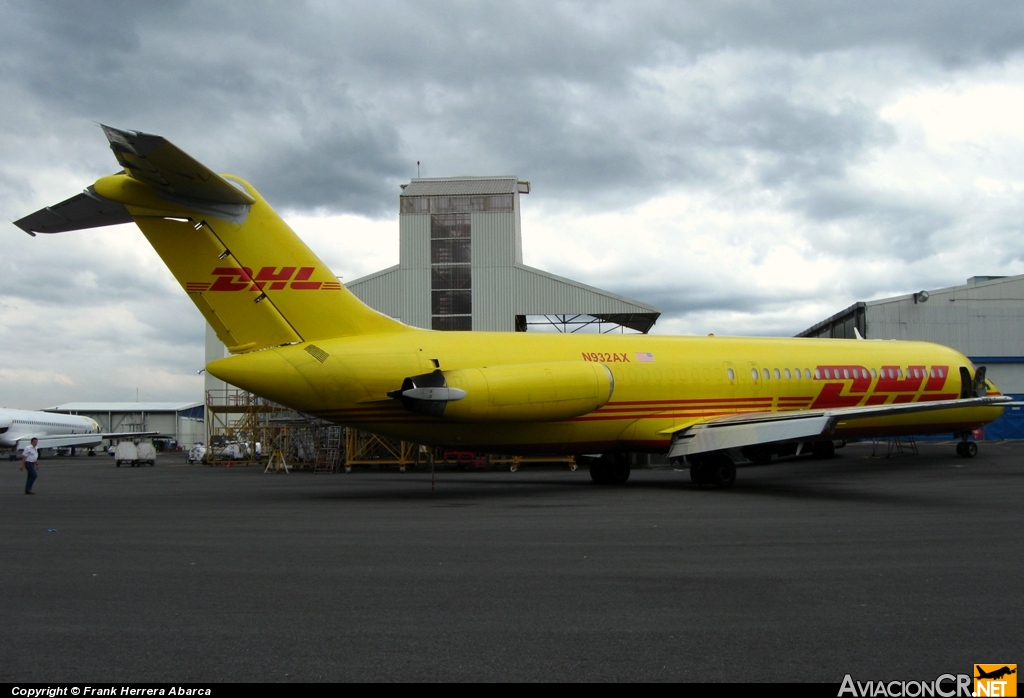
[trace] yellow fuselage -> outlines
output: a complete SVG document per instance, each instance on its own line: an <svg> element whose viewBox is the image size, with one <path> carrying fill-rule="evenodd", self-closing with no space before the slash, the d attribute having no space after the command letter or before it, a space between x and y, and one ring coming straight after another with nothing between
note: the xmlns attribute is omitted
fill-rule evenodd
<svg viewBox="0 0 1024 698"><path fill-rule="evenodd" d="M965 356L947 347L927 343L850 340L701 337L664 337L644 335L571 335L410 330L402 333L330 339L255 352L212 362L207 369L217 377L281 403L342 424L421 443L507 453L524 452L573 453L604 451L665 451L671 438L667 430L727 414L899 403L957 398L961 392L961 366L975 373ZM584 362L606 365L612 379L609 393L601 405L582 414L556 419L532 419L522 414L512 418L446 415L435 417L410 412L388 394L398 389L405 378L438 370L450 375L462 369L539 365L551 374L547 380L519 386L505 384L483 397L478 389L469 397L489 402L532 404L539 415L546 404L572 398L572 386L559 384L561 368ZM856 428L839 423L835 436L968 431L1001 415L1002 407L974 407L856 421Z"/></svg>

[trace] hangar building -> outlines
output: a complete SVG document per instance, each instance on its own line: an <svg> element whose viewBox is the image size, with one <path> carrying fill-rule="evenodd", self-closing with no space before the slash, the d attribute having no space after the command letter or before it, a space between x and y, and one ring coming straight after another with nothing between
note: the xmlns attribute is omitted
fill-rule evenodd
<svg viewBox="0 0 1024 698"><path fill-rule="evenodd" d="M978 276L968 279L966 284L855 304L803 331L798 336L812 337L855 338L855 327L865 339L888 339L929 341L953 347L966 355L977 366L987 366L987 375L1003 393L1024 400L1024 275L1007 277ZM1024 409L1010 406L1000 420L986 427L985 436L992 439L1024 438Z"/></svg>
<svg viewBox="0 0 1024 698"><path fill-rule="evenodd" d="M178 444L187 447L196 442L205 442L204 407L203 402L176 403L172 402L71 402L44 409L49 412L90 417L98 422L103 432L119 432L152 431L159 432L160 436L176 440Z"/></svg>
<svg viewBox="0 0 1024 698"><path fill-rule="evenodd" d="M528 325L554 325L571 332L585 325L600 325L602 330L624 328L647 333L661 313L652 306L523 265L519 196L530 192L530 183L511 177L414 178L400 193L399 264L345 284L356 296L374 308L415 327L440 330L526 331Z"/></svg>

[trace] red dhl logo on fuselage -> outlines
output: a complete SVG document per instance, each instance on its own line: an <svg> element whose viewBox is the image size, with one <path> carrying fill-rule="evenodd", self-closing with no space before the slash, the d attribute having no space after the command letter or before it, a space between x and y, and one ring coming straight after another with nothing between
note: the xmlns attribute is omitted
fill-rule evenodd
<svg viewBox="0 0 1024 698"><path fill-rule="evenodd" d="M674 398L670 399L613 401L600 408L596 413L575 418L569 421L632 421L645 418L668 419L704 418L754 412L819 409L954 399L959 396L959 385L948 386L950 371L948 366L913 365L905 367L887 365L873 371L859 365L818 365L809 384L805 378L783 378L783 372L759 375L756 382L763 388L772 387L780 392L787 392L789 387L804 394L770 396Z"/></svg>
<svg viewBox="0 0 1024 698"><path fill-rule="evenodd" d="M218 277L214 282L186 282L186 290L190 292L201 292L205 291L216 292L276 290L290 289L295 290L340 290L341 285L338 281L323 282L310 280L316 267L280 267L267 266L261 268L257 274L253 275L251 269L244 267L221 267L213 269L212 275Z"/></svg>
<svg viewBox="0 0 1024 698"><path fill-rule="evenodd" d="M919 400L955 399L959 393L941 393L946 384L949 374L949 366L937 366L911 365L904 371L900 366L883 366L876 378L866 367L855 365L821 365L816 368L814 376L815 380L843 382L826 382L810 407L814 408L837 407L884 404L893 395L893 403L910 402L920 392L928 393L920 395ZM848 388L844 395L844 388Z"/></svg>

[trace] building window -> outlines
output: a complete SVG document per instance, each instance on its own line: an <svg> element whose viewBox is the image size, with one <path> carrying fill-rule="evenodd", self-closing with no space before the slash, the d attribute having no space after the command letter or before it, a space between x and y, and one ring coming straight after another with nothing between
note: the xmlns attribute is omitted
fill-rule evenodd
<svg viewBox="0 0 1024 698"><path fill-rule="evenodd" d="M400 214L445 214L471 212L513 211L514 199L512 194L499 194L495 195L449 196L400 196Z"/></svg>
<svg viewBox="0 0 1024 698"><path fill-rule="evenodd" d="M431 302L432 328L438 330L472 330L471 222L469 213L431 214ZM452 199L469 197L437 197Z"/></svg>

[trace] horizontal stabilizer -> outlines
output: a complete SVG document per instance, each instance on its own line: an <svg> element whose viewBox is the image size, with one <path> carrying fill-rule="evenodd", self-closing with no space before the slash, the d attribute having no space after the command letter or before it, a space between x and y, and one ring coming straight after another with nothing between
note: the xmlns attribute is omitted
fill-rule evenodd
<svg viewBox="0 0 1024 698"><path fill-rule="evenodd" d="M124 204L106 199L96 194L94 187L91 186L83 192L57 204L46 207L15 222L16 225L30 235L38 233L56 233L128 223L134 221Z"/></svg>
<svg viewBox="0 0 1024 698"><path fill-rule="evenodd" d="M149 185L160 192L170 201L184 203L197 200L210 203L243 206L255 204L255 199L181 150L163 137L101 125L118 162L132 178Z"/></svg>

